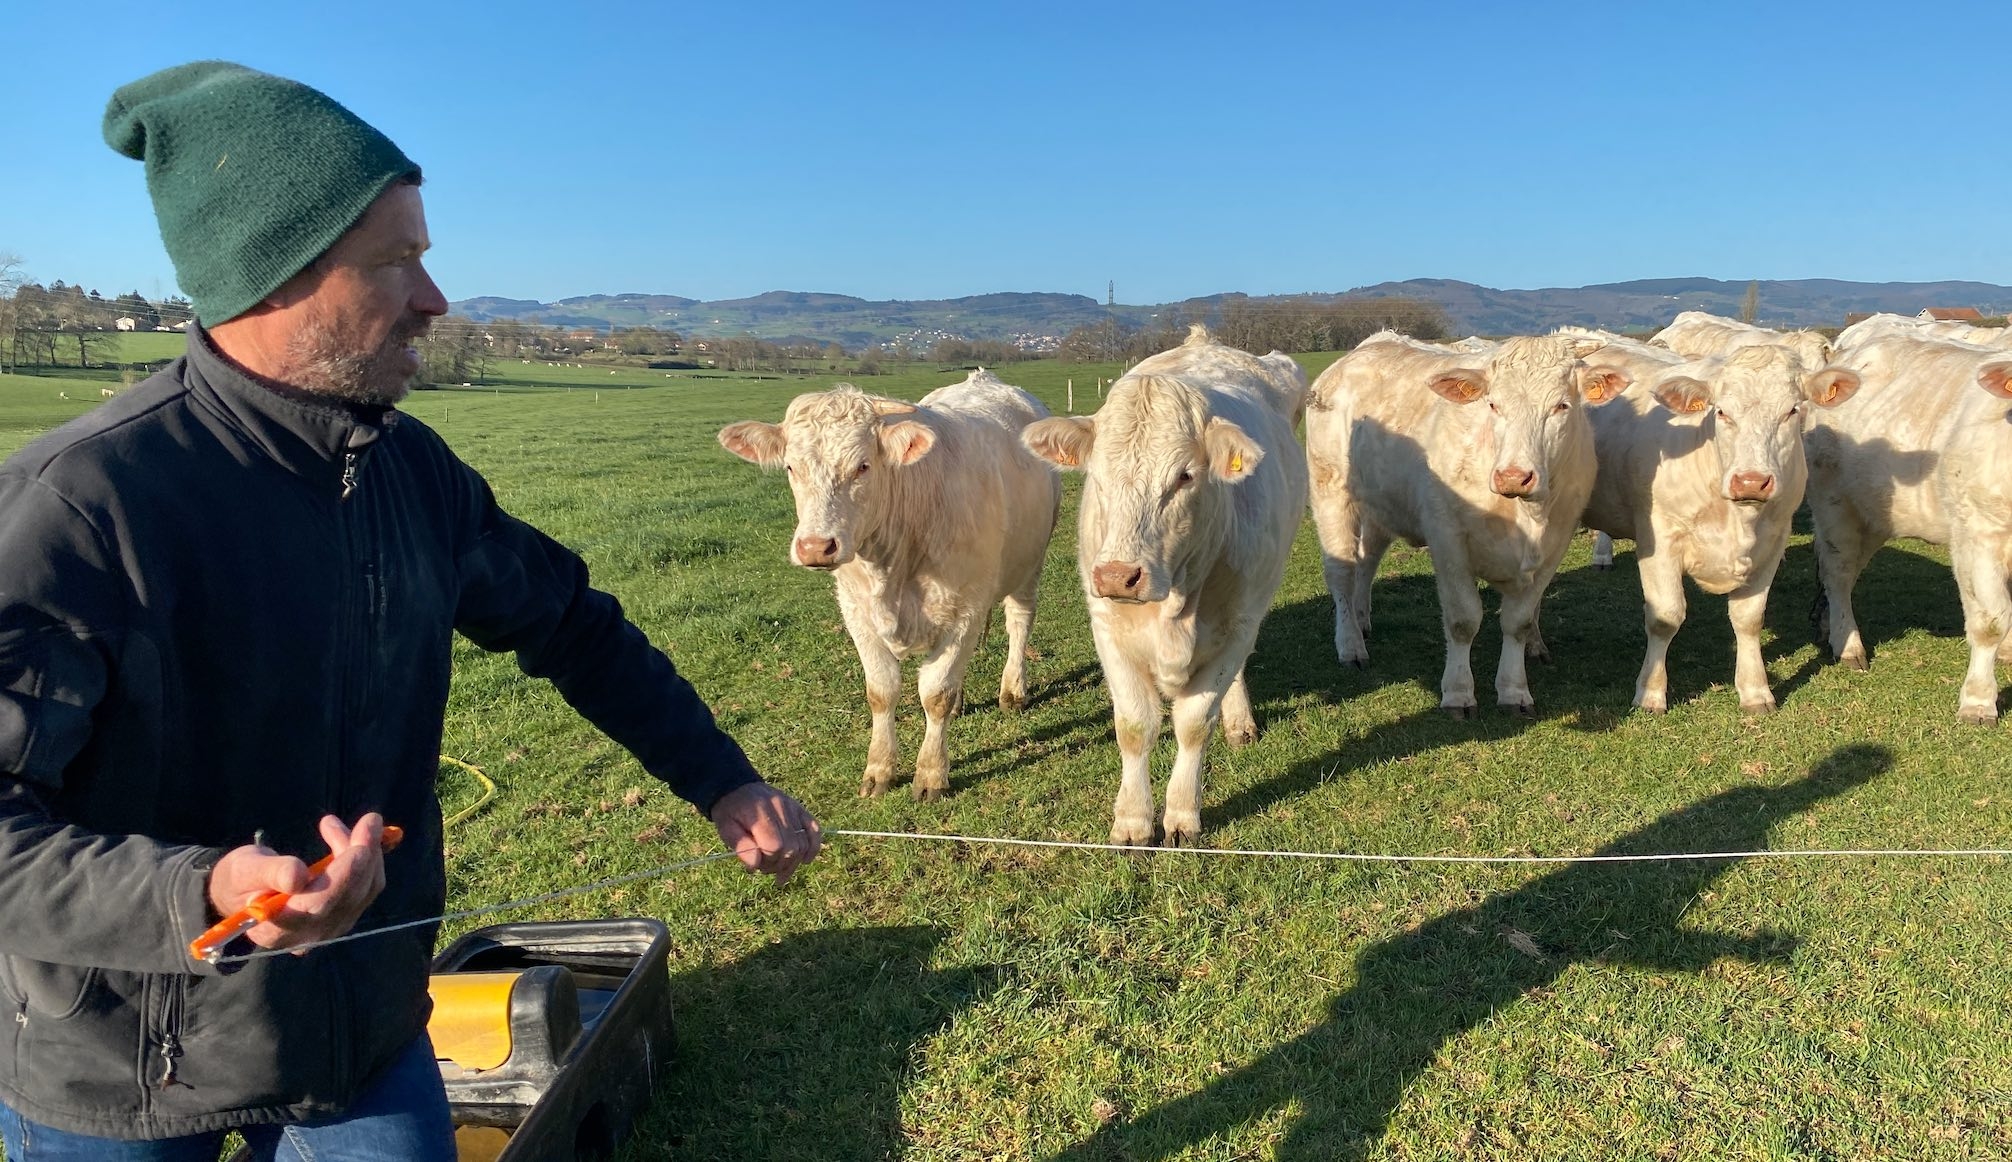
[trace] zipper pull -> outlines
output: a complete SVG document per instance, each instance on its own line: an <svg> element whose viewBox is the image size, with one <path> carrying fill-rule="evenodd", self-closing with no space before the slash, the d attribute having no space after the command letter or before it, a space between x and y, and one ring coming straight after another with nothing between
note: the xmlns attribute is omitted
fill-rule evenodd
<svg viewBox="0 0 2012 1162"><path fill-rule="evenodd" d="M356 491L358 480L359 454L354 451L347 451L344 456L344 463L341 479L341 490L340 499L345 501Z"/></svg>
<svg viewBox="0 0 2012 1162"><path fill-rule="evenodd" d="M164 1090L172 1088L178 1083L177 1070L177 1060L183 1053L177 1037L170 1034L163 1038L158 1052L164 1063L164 1072L158 1084L159 1089Z"/></svg>

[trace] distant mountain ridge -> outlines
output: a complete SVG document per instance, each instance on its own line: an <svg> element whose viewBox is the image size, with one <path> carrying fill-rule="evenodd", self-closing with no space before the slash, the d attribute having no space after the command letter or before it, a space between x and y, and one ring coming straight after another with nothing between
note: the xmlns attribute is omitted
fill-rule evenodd
<svg viewBox="0 0 2012 1162"><path fill-rule="evenodd" d="M1080 326L1098 324L1114 313L1124 323L1145 325L1172 308L1189 318L1210 316L1232 299L1263 305L1301 297L1324 301L1402 296L1432 301L1446 310L1456 332L1492 335L1539 333L1567 324L1621 330L1659 329L1684 309L1738 317L1750 283L1702 278L1664 278L1567 288L1504 290L1447 279L1411 279L1338 292L1288 296L1209 295L1167 304L1105 306L1089 296L1038 292L1003 292L940 300L867 300L840 294L774 291L747 298L709 301L659 294L587 295L550 302L482 296L452 303L454 312L482 321L536 319L547 324L584 328L657 326L696 338L750 335L769 340L837 342L852 348L904 339L924 347L946 336L995 340L1062 335ZM2012 287L1967 281L1869 283L1822 279L1759 281L1759 324L1787 328L1841 325L1847 313L1887 311L1912 315L1930 306L1971 306L1990 316L2012 311Z"/></svg>

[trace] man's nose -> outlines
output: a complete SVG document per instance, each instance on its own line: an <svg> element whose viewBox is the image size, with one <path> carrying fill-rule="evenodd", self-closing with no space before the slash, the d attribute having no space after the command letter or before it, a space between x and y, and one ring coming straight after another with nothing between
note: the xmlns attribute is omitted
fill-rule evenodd
<svg viewBox="0 0 2012 1162"><path fill-rule="evenodd" d="M449 305L443 293L423 266L419 266L419 274L422 284L416 291L411 302L411 308L414 312L429 316L443 316L449 311Z"/></svg>

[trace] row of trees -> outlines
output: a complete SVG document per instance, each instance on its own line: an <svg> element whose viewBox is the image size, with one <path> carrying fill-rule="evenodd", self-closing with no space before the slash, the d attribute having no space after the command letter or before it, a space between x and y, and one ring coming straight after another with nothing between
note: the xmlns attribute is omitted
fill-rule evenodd
<svg viewBox="0 0 2012 1162"><path fill-rule="evenodd" d="M27 279L19 256L0 252L0 371L12 371L21 366L71 364L82 367L107 361L124 318L132 320L125 328L149 331L188 319L189 305L186 299L172 298L156 303L134 290L108 299L99 292L57 280L45 286Z"/></svg>
<svg viewBox="0 0 2012 1162"><path fill-rule="evenodd" d="M1161 312L1150 326L1138 327L1111 317L1102 322L1078 327L1063 339L1057 355L1064 360L1083 362L1133 362L1180 344L1193 322L1207 323L1217 341L1259 354L1275 350L1291 353L1349 350L1379 330L1392 329L1426 341L1447 338L1450 323L1440 306L1427 301L1401 297L1350 299L1301 297L1257 300L1237 298L1222 302L1213 317L1190 315L1178 309Z"/></svg>

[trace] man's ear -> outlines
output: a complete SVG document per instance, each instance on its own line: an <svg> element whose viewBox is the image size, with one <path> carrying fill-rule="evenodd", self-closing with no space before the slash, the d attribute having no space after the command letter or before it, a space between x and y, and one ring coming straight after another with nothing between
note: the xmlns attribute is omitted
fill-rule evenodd
<svg viewBox="0 0 2012 1162"><path fill-rule="evenodd" d="M1578 373L1578 384L1582 398L1589 404L1598 405L1607 403L1621 395L1633 380L1623 371L1609 365L1594 365L1582 368Z"/></svg>
<svg viewBox="0 0 2012 1162"><path fill-rule="evenodd" d="M720 430L717 437L722 447L742 459L765 468L773 468L783 465L786 451L786 439L782 428L775 424L752 420L734 423Z"/></svg>
<svg viewBox="0 0 2012 1162"><path fill-rule="evenodd" d="M1471 369L1456 369L1438 375L1427 384L1430 390L1453 403L1466 404L1482 398L1487 392L1487 380L1484 373Z"/></svg>
<svg viewBox="0 0 2012 1162"><path fill-rule="evenodd" d="M1676 414L1687 415L1702 412L1711 406L1712 398L1709 385L1695 378L1685 375L1676 375L1658 381L1651 394L1663 406Z"/></svg>
<svg viewBox="0 0 2012 1162"><path fill-rule="evenodd" d="M1264 452L1241 428L1232 422L1219 418L1211 418L1206 426L1203 441L1211 474L1217 479L1226 482L1236 482L1248 477L1264 457Z"/></svg>
<svg viewBox="0 0 2012 1162"><path fill-rule="evenodd" d="M1087 417L1050 417L1028 425L1021 433L1022 444L1033 454L1061 468L1080 469L1086 463L1095 442L1095 421Z"/></svg>
<svg viewBox="0 0 2012 1162"><path fill-rule="evenodd" d="M1841 368L1824 368L1810 375L1805 381L1804 390L1806 397L1820 406L1827 407L1835 406L1850 398L1861 387L1861 378L1856 372Z"/></svg>
<svg viewBox="0 0 2012 1162"><path fill-rule="evenodd" d="M935 445L936 433L926 425L910 419L891 423L882 422L879 429L880 445L889 462L898 466L911 465L927 455Z"/></svg>

